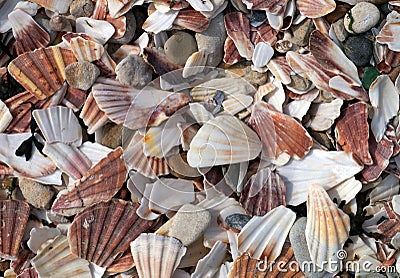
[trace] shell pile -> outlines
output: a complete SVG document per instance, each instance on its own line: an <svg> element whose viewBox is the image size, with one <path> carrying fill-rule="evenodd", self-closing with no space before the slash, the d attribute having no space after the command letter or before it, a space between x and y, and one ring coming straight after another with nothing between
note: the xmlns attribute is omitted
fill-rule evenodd
<svg viewBox="0 0 400 278"><path fill-rule="evenodd" d="M400 1L378 0L164 0L0 0L0 277L227 278L286 277L400 277Z"/></svg>

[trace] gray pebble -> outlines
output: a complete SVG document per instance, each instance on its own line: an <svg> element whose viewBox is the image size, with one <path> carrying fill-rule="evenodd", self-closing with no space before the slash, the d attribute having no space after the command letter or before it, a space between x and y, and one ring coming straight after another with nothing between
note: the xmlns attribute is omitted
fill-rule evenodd
<svg viewBox="0 0 400 278"><path fill-rule="evenodd" d="M379 22L380 18L380 12L378 8L373 4L366 2L360 2L355 5L344 17L344 25L347 31L352 34L356 33L357 34L363 33L369 30L373 27Z"/></svg>
<svg viewBox="0 0 400 278"><path fill-rule="evenodd" d="M367 38L363 36L358 36L354 37L349 37L345 42L343 46L344 47L344 51L347 57L357 66L364 66L368 65L372 56L373 52L373 45L371 41Z"/></svg>
<svg viewBox="0 0 400 278"><path fill-rule="evenodd" d="M336 35L336 36L340 42L341 42L345 41L348 36L348 32L346 30L344 26L344 19L342 18L332 24L333 29Z"/></svg>
<svg viewBox="0 0 400 278"><path fill-rule="evenodd" d="M90 0L75 0L71 3L70 8L70 13L77 18L80 17L90 17L93 13L94 9L94 5L92 1Z"/></svg>
<svg viewBox="0 0 400 278"><path fill-rule="evenodd" d="M233 214L228 216L227 216L225 220L225 223L231 228L238 231L241 231L244 226L249 222L252 217L244 214Z"/></svg>
<svg viewBox="0 0 400 278"><path fill-rule="evenodd" d="M197 51L197 47L196 40L189 34L185 32L179 31L170 37L166 42L164 46L165 54L168 60L176 64L183 66L186 62L190 55Z"/></svg>
<svg viewBox="0 0 400 278"><path fill-rule="evenodd" d="M224 44L226 37L226 32L224 22L224 16L222 13L212 19L209 25L208 29L200 33L196 33L195 37L197 42L199 51L204 50L211 54L208 57L207 66L215 67L219 65L223 59L224 51Z"/></svg>
<svg viewBox="0 0 400 278"><path fill-rule="evenodd" d="M51 186L47 186L37 182L28 179L20 178L19 181L19 187L23 195L27 202L36 208L43 209L49 209L51 205L55 192L52 190Z"/></svg>
<svg viewBox="0 0 400 278"><path fill-rule="evenodd" d="M82 90L88 90L94 83L97 78L100 74L100 70L96 66L91 63L84 61L80 62L75 62L68 65L65 70L66 78L67 82L71 87Z"/></svg>
<svg viewBox="0 0 400 278"><path fill-rule="evenodd" d="M125 44L129 42L134 38L137 26L135 16L132 10L123 15L126 17L126 30L124 35L123 36L123 37L116 39L111 38L109 41L109 42L114 43Z"/></svg>
<svg viewBox="0 0 400 278"><path fill-rule="evenodd" d="M138 88L142 88L148 84L152 79L152 70L149 65L145 62L143 58L137 55L129 55L121 61L117 66L115 70L117 75L117 79L119 80L121 84L132 87Z"/></svg>
<svg viewBox="0 0 400 278"><path fill-rule="evenodd" d="M101 144L110 148L114 149L118 147L118 146L122 146L122 125L116 125L111 123L106 125L105 125L102 130L103 136L101 139Z"/></svg>
<svg viewBox="0 0 400 278"><path fill-rule="evenodd" d="M194 242L200 237L211 222L211 213L203 208L195 205L187 204L180 208L173 218L173 221L171 227L168 232L168 236L174 237L178 239L186 246L187 246Z"/></svg>
<svg viewBox="0 0 400 278"><path fill-rule="evenodd" d="M305 78L301 77L302 76L295 74L297 75L291 75L291 83L287 86L289 86L299 91L305 91L309 89L312 84L312 82Z"/></svg>
<svg viewBox="0 0 400 278"><path fill-rule="evenodd" d="M299 24L291 27L291 28L293 35L289 40L293 43L298 45L299 46L305 46L309 44L309 38L311 33L314 29L314 25L312 20L310 19L306 19L308 20L305 20Z"/></svg>

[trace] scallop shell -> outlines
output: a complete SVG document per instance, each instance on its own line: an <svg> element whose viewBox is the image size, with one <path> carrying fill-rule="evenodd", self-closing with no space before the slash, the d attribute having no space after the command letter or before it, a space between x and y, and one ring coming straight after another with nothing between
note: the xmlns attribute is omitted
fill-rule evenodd
<svg viewBox="0 0 400 278"><path fill-rule="evenodd" d="M238 236L238 246L239 252L247 252L253 259L264 259L270 261L274 261L280 254L287 236L296 218L296 214L289 209L283 206L280 206L270 211L265 215L261 217L255 216L244 226Z"/></svg>
<svg viewBox="0 0 400 278"><path fill-rule="evenodd" d="M400 32L400 22L387 22L382 28L379 33L376 37L376 41L381 44L387 44L388 48L393 51L400 51L400 46L399 41L395 38L397 37L399 32Z"/></svg>
<svg viewBox="0 0 400 278"><path fill-rule="evenodd" d="M316 184L323 185L326 190L327 190L352 177L363 169L353 158L351 153L331 151L325 151L316 149L310 151L308 155L302 160L292 160L287 164L277 169L277 173L282 177L285 182L286 188L286 201L288 205L298 205L306 201L308 192L311 185L310 180ZM311 179L310 172L314 173L313 174ZM324 168L320 166L324 164Z"/></svg>
<svg viewBox="0 0 400 278"><path fill-rule="evenodd" d="M164 13L160 11L157 10L154 12L147 18L142 27L145 31L150 32L157 34L163 31L171 29L174 22L179 12L180 11L170 10L169 11Z"/></svg>
<svg viewBox="0 0 400 278"><path fill-rule="evenodd" d="M187 78L195 75L204 71L205 67L206 66L209 53L203 50L194 53L188 58L185 64L182 74L183 78Z"/></svg>
<svg viewBox="0 0 400 278"><path fill-rule="evenodd" d="M38 252L38 254L30 261L38 273L40 277L62 277L67 272L69 276L84 278L90 278L92 277L89 266L89 262L79 258L71 252L66 236L60 235L53 240L47 241Z"/></svg>
<svg viewBox="0 0 400 278"><path fill-rule="evenodd" d="M214 7L213 8L213 3L209 0L202 2L204 1L192 0L188 0L189 3L192 8L197 11L212 11Z"/></svg>
<svg viewBox="0 0 400 278"><path fill-rule="evenodd" d="M383 202L381 201L387 201L392 199L392 197L398 194L398 191L399 179L393 175L388 175L380 182L378 184L369 194L370 204L378 204Z"/></svg>
<svg viewBox="0 0 400 278"><path fill-rule="evenodd" d="M232 65L238 62L241 58L241 57L237 48L232 39L228 36L229 37L226 37L224 45L224 53L223 62L229 65Z"/></svg>
<svg viewBox="0 0 400 278"><path fill-rule="evenodd" d="M334 0L319 0L315 1L309 0L297 0L296 5L302 15L309 18L319 18L324 16L330 13L335 10L336 6L336 4Z"/></svg>
<svg viewBox="0 0 400 278"><path fill-rule="evenodd" d="M269 63L267 65L268 68L272 73L281 83L285 85L289 85L291 82L290 72L292 71L290 67L287 62L285 57L277 57L272 59L271 59Z"/></svg>
<svg viewBox="0 0 400 278"><path fill-rule="evenodd" d="M1 162L0 163L0 179L4 179L9 176L13 174L13 169L8 166L5 164Z"/></svg>
<svg viewBox="0 0 400 278"><path fill-rule="evenodd" d="M249 128L242 122L233 116L227 115L221 115L205 123L200 129L191 142L187 158L188 162L191 167L205 167L243 162L256 158L260 152L261 148L260 142L256 133Z"/></svg>
<svg viewBox="0 0 400 278"><path fill-rule="evenodd" d="M143 56L146 61L153 69L153 70L161 76L169 72L177 70L182 68L178 65L174 64L168 60L165 56L160 54L153 48L149 47L145 47L143 50Z"/></svg>
<svg viewBox="0 0 400 278"><path fill-rule="evenodd" d="M369 90L369 94L371 102L374 112L371 123L371 129L378 143L383 137L387 127L386 126L391 118L397 115L397 111L399 106L399 90L395 87L393 83L390 79L388 75L382 75L377 77L371 85Z"/></svg>
<svg viewBox="0 0 400 278"><path fill-rule="evenodd" d="M16 277L20 278L38 278L38 274L36 270L32 267L31 268L25 269L21 274Z"/></svg>
<svg viewBox="0 0 400 278"><path fill-rule="evenodd" d="M62 86L65 79L65 67L74 62L75 62L75 58L73 54L70 50L63 49L59 47L53 46L51 47L38 49L32 52L27 52L19 56L8 65L8 71L21 85L39 99L44 99L56 93Z"/></svg>
<svg viewBox="0 0 400 278"><path fill-rule="evenodd" d="M140 91L140 90L125 86L116 80L100 77L96 81L92 87L92 93L95 100L100 110L104 112L107 117L112 121L117 124L123 124L130 107L133 101Z"/></svg>
<svg viewBox="0 0 400 278"><path fill-rule="evenodd" d="M131 243L131 251L135 262L141 262L142 263L135 265L140 278L157 278L172 277L173 273L178 266L187 249L180 241L174 238L155 234L141 234L136 240Z"/></svg>
<svg viewBox="0 0 400 278"><path fill-rule="evenodd" d="M83 61L92 62L101 59L101 58L104 53L104 47L100 44L90 40L88 40L82 37L73 37L75 38L71 38L69 42L71 50L75 56L78 61Z"/></svg>
<svg viewBox="0 0 400 278"><path fill-rule="evenodd" d="M258 102L254 105L252 114L249 120L249 124L257 133L260 137L263 144L263 154L270 158L277 158L281 153L285 152L296 159L303 158L309 151L312 145L312 140L307 132L296 120L285 114L279 112L272 108L269 104L262 102Z"/></svg>
<svg viewBox="0 0 400 278"><path fill-rule="evenodd" d="M79 33L84 33L91 37L97 42L103 45L104 44L114 35L115 31L115 29L112 24L104 20L98 20L90 18L84 17L80 17L76 19L76 32Z"/></svg>
<svg viewBox="0 0 400 278"><path fill-rule="evenodd" d="M227 244L220 241L217 241L214 245L209 253L201 259L197 263L195 271L191 274L191 278L195 278L212 277L216 274L219 269L220 265L224 262L226 254L227 248Z"/></svg>
<svg viewBox="0 0 400 278"><path fill-rule="evenodd" d="M225 16L224 21L228 36L232 39L239 52L241 56L249 60L252 58L253 50L253 46L250 40L250 23L248 18L242 13L239 12L230 13Z"/></svg>
<svg viewBox="0 0 400 278"><path fill-rule="evenodd" d="M255 67L261 67L259 68L266 66L274 54L274 50L268 43L260 42L256 44L256 46L253 53L252 61Z"/></svg>
<svg viewBox="0 0 400 278"><path fill-rule="evenodd" d="M0 257L9 260L13 260L17 258L19 251L20 246L24 232L28 219L30 208L26 202L14 200L0 200L0 217L2 224L0 228L0 238L2 239L0 243Z"/></svg>
<svg viewBox="0 0 400 278"><path fill-rule="evenodd" d="M227 97L222 103L224 110L225 111L233 115L234 115L247 108L250 107L253 102L253 97L248 95L238 94L237 95L233 95L227 96Z"/></svg>
<svg viewBox="0 0 400 278"><path fill-rule="evenodd" d="M272 14L280 14L285 8L288 2L288 0L270 0L266 1L258 0L247 0L243 1L246 5L247 9L256 10L264 10Z"/></svg>
<svg viewBox="0 0 400 278"><path fill-rule="evenodd" d="M54 143L50 144L46 142L42 152L47 155L56 165L59 169L75 180L80 179L87 173L90 168L92 164L90 160L76 146L73 146L62 143Z"/></svg>
<svg viewBox="0 0 400 278"><path fill-rule="evenodd" d="M126 13L135 5L142 5L144 1L130 0L109 0L107 1L109 13L112 18L118 18Z"/></svg>
<svg viewBox="0 0 400 278"><path fill-rule="evenodd" d="M208 27L210 22L210 20L201 13L198 11L190 9L183 9L185 10L180 10L179 13L175 19L173 23L173 27L180 29L187 29L196 32L201 32L205 31ZM203 1L192 0L197 2L201 2Z"/></svg>
<svg viewBox="0 0 400 278"><path fill-rule="evenodd" d="M79 180L74 184L74 188L69 191L57 197L53 204L52 209L55 212L61 214L70 214L67 212L73 209L82 208L103 201L110 200L118 191L122 186L126 178L126 167L121 157L122 153L122 148L117 148L117 149L108 154L107 157L102 159L99 163L95 165Z"/></svg>
<svg viewBox="0 0 400 278"><path fill-rule="evenodd" d="M309 191L307 203L307 221L305 234L308 247L312 261L318 266L329 272L333 271L323 262L330 261L337 261L341 258L336 257L338 251L342 249L345 242L348 239L350 230L350 217L337 207L332 201L322 186L316 185L312 185Z"/></svg>
<svg viewBox="0 0 400 278"><path fill-rule="evenodd" d="M136 170L143 175L150 178L154 178L160 175L166 175L170 173L170 169L165 159L163 158L151 157L147 157L144 153L142 144L143 140L143 136L137 131L133 138L129 142L127 147L125 148L123 157L127 165L132 169Z"/></svg>
<svg viewBox="0 0 400 278"><path fill-rule="evenodd" d="M23 271L31 266L30 260L36 255L28 249L23 249L19 254L17 259L14 260L10 262L10 266L13 271L18 275L22 273Z"/></svg>
<svg viewBox="0 0 400 278"><path fill-rule="evenodd" d="M277 37L278 31L274 29L270 25L265 22L264 23L257 27L252 27L251 25L251 31L256 33L254 37L253 35L251 39L254 45L260 42L268 43L269 45L274 46L277 41Z"/></svg>
<svg viewBox="0 0 400 278"><path fill-rule="evenodd" d="M59 0L32 0L31 2L37 3L39 5L49 10L57 13L64 14L68 12L69 10L69 8L73 0L57 1Z"/></svg>
<svg viewBox="0 0 400 278"><path fill-rule="evenodd" d="M59 142L76 146L80 146L82 142L82 131L79 123L72 110L65 107L58 106L40 110L38 109L34 110L32 114L40 129L47 143L54 143Z"/></svg>
<svg viewBox="0 0 400 278"><path fill-rule="evenodd" d="M270 169L267 168L260 170L252 176L244 187L239 200L243 207L249 215L263 216L264 215L276 207L281 205L286 206L286 190L284 182L279 175L274 173Z"/></svg>
<svg viewBox="0 0 400 278"><path fill-rule="evenodd" d="M336 130L337 143L341 146L343 150L348 152L352 152L356 158L360 160L363 164L367 165L371 165L373 161L369 152L369 144L368 146L369 132L367 106L364 102L359 102L349 106L343 111L341 116L337 122L335 132Z"/></svg>
<svg viewBox="0 0 400 278"><path fill-rule="evenodd" d="M117 259L107 268L107 272L110 273L115 273L115 274L129 271L130 270L135 266L132 255L130 251L131 250L128 250L124 252L124 255Z"/></svg>
<svg viewBox="0 0 400 278"><path fill-rule="evenodd" d="M11 122L13 118L12 114L11 113L5 103L0 100L0 133L1 133L8 127Z"/></svg>
<svg viewBox="0 0 400 278"><path fill-rule="evenodd" d="M84 124L88 127L87 132L90 134L92 134L101 127L105 125L109 120L108 118L103 111L101 111L93 96L93 95L92 91L88 96L83 107L81 112L79 116L83 120Z"/></svg>
<svg viewBox="0 0 400 278"><path fill-rule="evenodd" d="M311 117L309 125L310 128L316 131L323 131L329 129L340 115L340 109L343 104L343 99L335 99L331 102L327 103L323 102L318 104L313 104L309 110L308 113Z"/></svg>
<svg viewBox="0 0 400 278"><path fill-rule="evenodd" d="M138 205L118 199L112 199L108 202L103 202L87 208L76 216L69 229L68 234L68 240L72 253L80 258L87 260L101 267L107 268L116 260L122 256L125 251L129 249L130 242L134 240L143 232L150 228L153 222L141 219L136 213Z"/></svg>
<svg viewBox="0 0 400 278"><path fill-rule="evenodd" d="M86 100L87 95L86 95L85 91L70 87L68 87L67 91L63 100L62 99L62 104L71 109L75 112L78 112L83 106Z"/></svg>
<svg viewBox="0 0 400 278"><path fill-rule="evenodd" d="M241 256L235 259L233 267L231 268L227 277L230 278L255 278L253 277L261 278L268 277L265 275L267 275L266 271L264 271L260 270L260 260L254 259L247 253L243 253Z"/></svg>
<svg viewBox="0 0 400 278"><path fill-rule="evenodd" d="M19 9L17 9L8 14L9 22L12 25L13 35L16 41L14 45L16 51L18 55L43 47L45 47L49 44L50 40L49 34L41 27L37 24L29 14Z"/></svg>
<svg viewBox="0 0 400 278"><path fill-rule="evenodd" d="M27 243L28 246L30 250L36 254L42 245L43 244L49 240L52 239L61 234L60 230L56 228L50 228L47 226L43 226L45 227L35 228L31 229L30 233L30 237Z"/></svg>
<svg viewBox="0 0 400 278"><path fill-rule="evenodd" d="M104 20L105 19L108 12L108 0L97 0L95 4L92 16L90 16L94 19L100 20Z"/></svg>

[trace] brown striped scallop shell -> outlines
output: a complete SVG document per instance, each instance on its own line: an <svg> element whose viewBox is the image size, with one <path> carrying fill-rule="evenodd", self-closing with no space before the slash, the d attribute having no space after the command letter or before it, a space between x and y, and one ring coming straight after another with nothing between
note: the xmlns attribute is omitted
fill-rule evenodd
<svg viewBox="0 0 400 278"><path fill-rule="evenodd" d="M93 96L93 95L92 91L88 96L83 107L79 116L83 120L84 124L88 127L87 132L90 134L92 134L97 130L106 124L109 120L105 113L101 111Z"/></svg>

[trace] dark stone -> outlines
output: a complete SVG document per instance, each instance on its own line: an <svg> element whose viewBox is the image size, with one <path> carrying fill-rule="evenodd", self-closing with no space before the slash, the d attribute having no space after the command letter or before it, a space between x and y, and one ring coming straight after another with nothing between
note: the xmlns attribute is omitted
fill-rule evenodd
<svg viewBox="0 0 400 278"><path fill-rule="evenodd" d="M125 33L121 38L115 39L112 38L108 41L112 43L125 44L129 42L134 38L137 26L135 16L133 12L131 11L130 11L124 15L126 18L126 29Z"/></svg>
<svg viewBox="0 0 400 278"><path fill-rule="evenodd" d="M345 41L344 46L344 51L347 57L357 66L364 66L368 65L372 56L373 52L373 45L371 41L367 38L363 36L353 36L355 37L350 37Z"/></svg>
<svg viewBox="0 0 400 278"><path fill-rule="evenodd" d="M242 231L240 230L249 222L252 217L244 214L233 214L228 216L227 216L225 220L226 224L231 228L238 231Z"/></svg>

